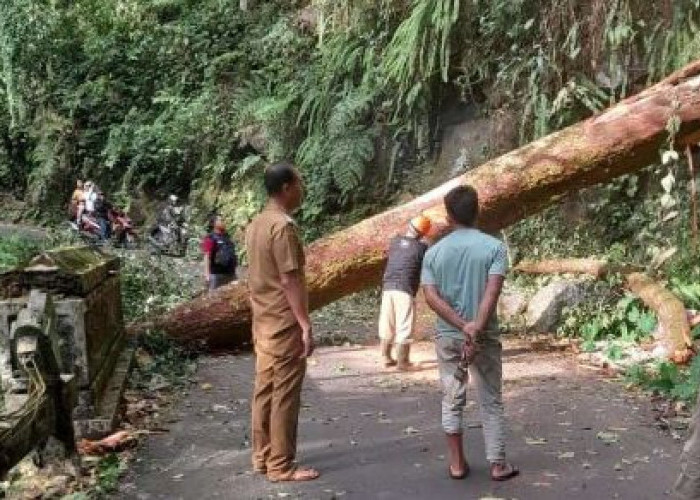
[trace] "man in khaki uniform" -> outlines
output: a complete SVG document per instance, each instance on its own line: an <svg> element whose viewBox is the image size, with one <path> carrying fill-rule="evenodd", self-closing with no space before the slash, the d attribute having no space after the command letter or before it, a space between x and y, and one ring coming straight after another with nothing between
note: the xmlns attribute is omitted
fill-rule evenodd
<svg viewBox="0 0 700 500"><path fill-rule="evenodd" d="M303 247L291 214L301 206L303 195L302 181L298 173L290 164L275 164L266 169L264 176L265 187L269 197L268 205L249 225L246 236L246 244L249 264L248 279L253 315L253 335L256 357L256 369L255 386L252 404L253 464L257 472L264 474L272 481L305 481L319 478L319 473L314 469L298 467L295 463L298 421L302 385L306 368L306 358L312 354L314 347L308 310L308 299L304 272L305 262Z"/></svg>

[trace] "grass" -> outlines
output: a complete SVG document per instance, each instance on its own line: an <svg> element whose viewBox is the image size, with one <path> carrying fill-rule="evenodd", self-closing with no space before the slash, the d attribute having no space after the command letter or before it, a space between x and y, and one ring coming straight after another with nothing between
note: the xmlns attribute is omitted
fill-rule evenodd
<svg viewBox="0 0 700 500"><path fill-rule="evenodd" d="M1 272L26 263L41 250L41 247L35 240L17 235L10 235L12 236L0 238L0 272Z"/></svg>

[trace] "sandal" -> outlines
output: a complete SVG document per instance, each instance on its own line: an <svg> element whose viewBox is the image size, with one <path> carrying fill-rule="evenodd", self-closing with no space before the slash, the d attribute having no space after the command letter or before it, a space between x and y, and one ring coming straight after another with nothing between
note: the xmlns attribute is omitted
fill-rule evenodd
<svg viewBox="0 0 700 500"><path fill-rule="evenodd" d="M286 473L284 473L278 476L268 476L268 480L272 482L301 482L314 480L320 477L320 473L316 470L312 468L296 468Z"/></svg>
<svg viewBox="0 0 700 500"><path fill-rule="evenodd" d="M450 479L457 480L461 480L467 477L470 471L469 465L465 463L465 466L463 471L459 474L455 474L452 469L451 465L448 465L448 475Z"/></svg>
<svg viewBox="0 0 700 500"><path fill-rule="evenodd" d="M516 467L509 463L492 463L490 473L491 479L494 481L506 481L510 479L519 475L520 471ZM496 473L496 469L500 469L500 472Z"/></svg>

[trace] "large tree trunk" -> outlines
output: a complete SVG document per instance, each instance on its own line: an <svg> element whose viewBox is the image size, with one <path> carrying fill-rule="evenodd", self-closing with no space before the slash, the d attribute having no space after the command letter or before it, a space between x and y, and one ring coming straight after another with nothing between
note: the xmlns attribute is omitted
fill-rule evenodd
<svg viewBox="0 0 700 500"><path fill-rule="evenodd" d="M489 162L405 204L387 211L313 243L307 248L310 307L316 309L345 296L380 283L389 237L403 231L409 218L423 211L436 221L444 222L443 196L453 187L465 183L473 185L479 191L481 212L480 226L489 231L499 230L552 204L566 194L639 169L657 160L659 149L668 139L666 124L674 114L680 118L680 130L676 137L680 143L700 140L700 60L657 84L596 116L543 138ZM185 340L204 340L213 348L231 346L249 339L251 317L245 283L229 286L180 306L168 314L140 327L159 327L175 338Z"/></svg>

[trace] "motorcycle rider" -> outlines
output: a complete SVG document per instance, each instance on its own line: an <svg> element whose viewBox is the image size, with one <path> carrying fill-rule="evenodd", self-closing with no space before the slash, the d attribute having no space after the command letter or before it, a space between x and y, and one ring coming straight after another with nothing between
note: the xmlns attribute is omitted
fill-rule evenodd
<svg viewBox="0 0 700 500"><path fill-rule="evenodd" d="M204 266L205 280L210 291L236 280L237 255L234 244L227 232L225 224L221 216L217 215L213 215L209 220L208 229L208 233L202 241L202 250L204 254Z"/></svg>
<svg viewBox="0 0 700 500"><path fill-rule="evenodd" d="M76 182L76 186L71 196L69 204L69 217L77 222L78 222L78 212L80 203L84 198L84 186L82 180L78 179Z"/></svg>
<svg viewBox="0 0 700 500"><path fill-rule="evenodd" d="M109 219L109 211L111 207L109 203L105 198L104 193L99 189L96 194L96 198L93 205L93 213L100 227L101 239L105 241L109 239L111 235L111 227Z"/></svg>
<svg viewBox="0 0 700 500"><path fill-rule="evenodd" d="M95 202L97 199L97 193L98 189L96 185L93 181L87 181L85 184L85 191L84 195L85 203L85 209L88 214L94 213L95 206Z"/></svg>
<svg viewBox="0 0 700 500"><path fill-rule="evenodd" d="M86 181L82 193L82 195L79 201L76 217L76 223L79 229L81 227L85 213L91 214L94 210L94 202L96 198L95 187L94 183L91 181Z"/></svg>
<svg viewBox="0 0 700 500"><path fill-rule="evenodd" d="M155 238L160 231L160 227L172 227L175 233L178 245L182 243L182 226L184 222L183 209L179 204L179 200L178 196L174 194L170 194L166 205L161 211L157 219L157 222L151 230L150 235Z"/></svg>

